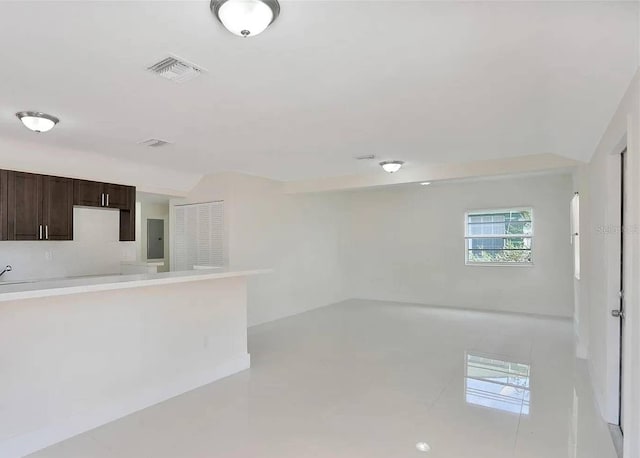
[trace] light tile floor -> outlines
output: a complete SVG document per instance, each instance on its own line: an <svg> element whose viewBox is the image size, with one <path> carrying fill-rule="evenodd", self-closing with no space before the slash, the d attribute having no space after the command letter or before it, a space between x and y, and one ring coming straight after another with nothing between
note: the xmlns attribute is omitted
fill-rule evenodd
<svg viewBox="0 0 640 458"><path fill-rule="evenodd" d="M607 426L598 416L583 363L574 360L571 321L453 310L371 301L350 301L249 329L251 369L144 410L31 455L32 458L105 458L112 457L176 458L249 457L272 458L332 457L531 458L616 458ZM417 442L426 442L431 450L425 453L416 449Z"/></svg>

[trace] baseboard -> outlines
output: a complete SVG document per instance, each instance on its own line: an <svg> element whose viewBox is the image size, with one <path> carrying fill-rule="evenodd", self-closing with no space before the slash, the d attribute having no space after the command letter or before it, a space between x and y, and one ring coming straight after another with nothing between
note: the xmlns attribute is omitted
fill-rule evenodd
<svg viewBox="0 0 640 458"><path fill-rule="evenodd" d="M597 380L594 376L596 373L594 369L592 359L589 358L585 360L588 375L589 379L589 385L595 401L595 405L597 410L602 418L608 423L614 422L610 415L607 414L607 407L605 401L601 395L601 392L596 385L596 380Z"/></svg>
<svg viewBox="0 0 640 458"><path fill-rule="evenodd" d="M475 308L451 305L428 304L422 303L401 301L395 300L361 298L353 297L342 302L357 301L402 304L402 305L420 307L457 311L507 315L526 316L534 318L550 319L564 321L569 321L573 319L569 316L548 314L527 312L485 308Z"/></svg>
<svg viewBox="0 0 640 458"><path fill-rule="evenodd" d="M139 395L124 399L114 400L108 405L101 409L84 412L62 420L43 428L21 434L0 442L0 456L4 458L19 458L110 422L187 392L249 368L250 364L250 354L245 354L197 374L190 374L157 387L152 387Z"/></svg>

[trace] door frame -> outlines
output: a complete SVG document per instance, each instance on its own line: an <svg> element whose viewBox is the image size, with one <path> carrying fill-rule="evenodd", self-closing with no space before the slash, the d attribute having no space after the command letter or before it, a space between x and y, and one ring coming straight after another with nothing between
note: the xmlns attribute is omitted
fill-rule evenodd
<svg viewBox="0 0 640 458"><path fill-rule="evenodd" d="M626 214L628 203L626 202L627 194L627 167L626 163L628 148L626 145L619 154L619 179L620 183L619 190L619 203L620 221L619 244L619 272L618 276L620 297L619 295L619 310L623 313L619 320L619 328L618 351L619 355L618 380L618 420L617 425L622 435L624 435L624 410L625 344L624 338L625 334L625 306L626 266L625 264L627 256L625 256L626 248L625 226L627 222Z"/></svg>
<svg viewBox="0 0 640 458"><path fill-rule="evenodd" d="M631 388L640 384L640 282L634 279L640 278L640 158L637 153L640 149L640 137L628 135L629 131L611 152L607 166L607 188L608 200L606 220L619 225L622 217L622 196L625 195L624 222L626 236L612 237L606 248L607 280L606 327L607 331L606 396L603 407L603 415L610 424L624 428L623 444L626 458L640 458L640 394ZM625 286L624 299L625 313L624 334L621 339L620 320L611 316L611 310L620 306L619 292L621 283ZM625 151L625 176L623 181L621 173L622 168L621 161L623 151ZM624 257L619 259L623 251Z"/></svg>

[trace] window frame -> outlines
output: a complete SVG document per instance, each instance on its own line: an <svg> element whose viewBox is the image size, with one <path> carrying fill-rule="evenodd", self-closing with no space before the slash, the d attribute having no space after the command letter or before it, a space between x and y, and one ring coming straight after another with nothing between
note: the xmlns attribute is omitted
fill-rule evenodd
<svg viewBox="0 0 640 458"><path fill-rule="evenodd" d="M575 192L571 200L570 206L571 228L571 241L573 253L573 258L574 278L579 281L581 277L581 262L580 239L580 196L578 192Z"/></svg>
<svg viewBox="0 0 640 458"><path fill-rule="evenodd" d="M507 207L483 209L474 209L465 211L464 218L464 257L466 266L491 267L534 267L535 235L534 206L514 206L512 207ZM481 262L469 261L469 239L478 238L523 238L523 236L519 235L495 237L496 236L491 234L484 236L469 236L469 216L485 213L490 214L495 214L511 212L517 212L519 211L529 211L531 215L531 234L524 237L531 239L531 257L531 262L489 262L485 261Z"/></svg>

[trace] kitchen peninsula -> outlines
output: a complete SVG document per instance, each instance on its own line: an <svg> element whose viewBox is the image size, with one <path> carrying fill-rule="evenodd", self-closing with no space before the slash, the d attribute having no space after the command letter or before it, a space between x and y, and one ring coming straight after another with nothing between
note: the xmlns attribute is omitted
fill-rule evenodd
<svg viewBox="0 0 640 458"><path fill-rule="evenodd" d="M0 371L0 457L18 457L208 383L248 368L251 362L247 350L246 285L248 276L268 272L264 270L240 270L221 268L183 272L95 277L0 285Z"/></svg>

